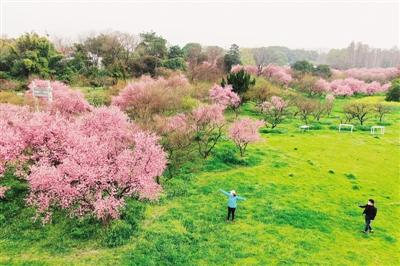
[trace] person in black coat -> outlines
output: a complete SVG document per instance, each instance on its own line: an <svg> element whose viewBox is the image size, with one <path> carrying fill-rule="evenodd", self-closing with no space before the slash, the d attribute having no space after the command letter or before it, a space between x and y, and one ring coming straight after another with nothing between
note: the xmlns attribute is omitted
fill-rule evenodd
<svg viewBox="0 0 400 266"><path fill-rule="evenodd" d="M369 199L367 204L359 206L360 208L364 208L363 214L365 215L365 228L363 232L366 233L371 232L369 233L373 233L371 226L372 221L375 219L377 213L377 209L374 205L374 201L373 199Z"/></svg>

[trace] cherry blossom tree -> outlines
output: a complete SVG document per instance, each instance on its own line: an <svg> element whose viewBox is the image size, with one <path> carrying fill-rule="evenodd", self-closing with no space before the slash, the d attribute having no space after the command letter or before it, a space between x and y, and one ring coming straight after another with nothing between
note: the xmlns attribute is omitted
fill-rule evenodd
<svg viewBox="0 0 400 266"><path fill-rule="evenodd" d="M196 109L192 111L191 117L192 121L192 125L195 133L195 140L198 146L199 153L203 158L207 158L213 149L220 139L222 135L222 131L225 124L225 120L223 114L225 108L224 106L213 104L215 105L207 105L201 106Z"/></svg>
<svg viewBox="0 0 400 266"><path fill-rule="evenodd" d="M286 111L288 104L285 100L278 96L272 96L270 101L267 101L263 102L260 106L260 110L263 115L264 113L264 120L270 124L272 128L274 128L283 121Z"/></svg>
<svg viewBox="0 0 400 266"><path fill-rule="evenodd" d="M209 96L213 103L221 105L227 108L232 108L237 116L238 115L237 111L240 105L241 101L239 95L234 92L232 87L231 85L227 85L224 87L214 84L214 86L210 89L209 94Z"/></svg>
<svg viewBox="0 0 400 266"><path fill-rule="evenodd" d="M320 94L329 92L330 90L330 83L324 79L321 78L315 82L314 86L314 90Z"/></svg>
<svg viewBox="0 0 400 266"><path fill-rule="evenodd" d="M331 93L336 96L350 96L354 94L353 90L352 89L344 80L338 79L339 80L335 80L330 83Z"/></svg>
<svg viewBox="0 0 400 266"><path fill-rule="evenodd" d="M163 173L166 163L166 154L158 143L159 139L156 135L142 131L138 127L131 123L126 115L116 107L101 107L72 118L63 116L59 112L54 114L50 111L34 112L29 112L26 107L12 107L8 105L0 105L0 132L1 136L0 163L2 172L9 163L20 168L24 165L29 167L26 176L30 192L26 202L37 209L38 216L42 217L44 222L49 221L53 210L59 208L64 209L74 216L93 215L105 222L118 217L126 197L136 196L140 198L156 199L161 189L155 179Z"/></svg>
<svg viewBox="0 0 400 266"><path fill-rule="evenodd" d="M171 179L179 168L186 162L190 160L193 156L193 152L195 147L194 136L194 130L189 116L185 114L181 113L171 117L157 117L156 122L156 130L162 137L161 143L164 149L168 155L168 162L166 172L166 178Z"/></svg>
<svg viewBox="0 0 400 266"><path fill-rule="evenodd" d="M32 94L33 87L47 87L49 84L52 89L53 99L51 102L40 99L38 104L41 106L41 110L47 110L53 113L59 112L65 116L71 116L79 114L90 110L92 108L89 104L85 99L83 94L79 91L73 90L70 87L63 83L58 81L54 81L40 80L36 79L32 81L28 86L30 90L26 93L27 102L32 105L36 104L34 101Z"/></svg>
<svg viewBox="0 0 400 266"><path fill-rule="evenodd" d="M231 69L231 73L236 73L243 69L246 73L253 75L258 75L259 73L259 68L257 66L249 65L243 65L245 66L239 65L233 65Z"/></svg>
<svg viewBox="0 0 400 266"><path fill-rule="evenodd" d="M400 76L400 69L398 68L393 67L389 68L354 68L348 69L343 72L347 77L350 77L370 82L373 81L385 82Z"/></svg>
<svg viewBox="0 0 400 266"><path fill-rule="evenodd" d="M261 126L262 128L263 122L261 121L255 121L248 118L243 118L243 119L235 121L232 125L229 130L229 136L234 142L238 148L242 157L243 157L247 147L249 143L255 142L261 140L260 135L258 131Z"/></svg>
<svg viewBox="0 0 400 266"><path fill-rule="evenodd" d="M270 64L261 70L261 75L269 79L274 82L287 86L288 86L293 79L291 73L290 68L281 67L276 65Z"/></svg>
<svg viewBox="0 0 400 266"><path fill-rule="evenodd" d="M154 116L162 114L169 111L174 111L182 109L184 98L190 93L188 80L184 76L180 75L176 75L166 79L161 77L157 79L153 79L149 77L144 76L138 81L129 84L120 92L118 96L113 97L112 104L127 112L130 117L138 122L148 122L153 120Z"/></svg>
<svg viewBox="0 0 400 266"><path fill-rule="evenodd" d="M337 96L351 96L355 94L366 94L371 95L387 91L390 86L390 83L383 84L383 85L376 81L368 83L362 80L359 80L351 77L344 79L336 79L329 83L329 92Z"/></svg>

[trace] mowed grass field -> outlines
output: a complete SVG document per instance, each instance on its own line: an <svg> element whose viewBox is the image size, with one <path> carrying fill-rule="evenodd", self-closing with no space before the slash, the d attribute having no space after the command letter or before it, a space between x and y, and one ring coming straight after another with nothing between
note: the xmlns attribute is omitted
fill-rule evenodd
<svg viewBox="0 0 400 266"><path fill-rule="evenodd" d="M399 265L400 217L400 145L400 126L399 104L394 104L392 113L386 117L386 133L382 136L372 136L369 131L341 132L335 130L342 105L351 100L337 100L334 113L328 118L322 119L318 130L300 133L297 127L302 124L299 120L288 120L277 128L281 132L262 133L263 141L249 146L245 160L235 163L228 159L226 151L234 146L227 140L219 144L214 155L204 163L194 162L187 174L166 183L165 193L158 203L143 204L146 208L138 229L125 245L114 248L103 247L97 236L82 240L72 238L66 221L59 219L44 228L27 224L25 229L19 226L13 237L13 221L3 221L0 231L0 265L7 265L294 265L298 264L321 265ZM376 233L367 235L361 233L364 221L359 204L365 204L369 198L375 198L378 214L372 225ZM235 223L225 221L227 198L217 190L221 188L227 190L233 189L248 200L239 202ZM251 105L246 105L242 115L257 117L251 110ZM355 100L379 102L383 97L369 97ZM371 115L366 125L376 125L376 119ZM29 219L27 214L20 214L15 219Z"/></svg>

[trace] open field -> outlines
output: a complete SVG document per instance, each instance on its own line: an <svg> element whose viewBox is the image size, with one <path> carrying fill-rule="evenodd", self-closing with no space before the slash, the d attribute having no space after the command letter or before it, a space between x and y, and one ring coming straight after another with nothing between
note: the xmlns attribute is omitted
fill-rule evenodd
<svg viewBox="0 0 400 266"><path fill-rule="evenodd" d="M22 197L17 196L1 205L0 220L0 265L216 265L317 264L340 265L396 265L400 263L398 251L400 238L399 232L400 202L399 176L400 154L399 144L400 125L399 104L394 105L395 111L386 117L386 135L374 137L367 131L357 130L353 133L345 132L340 133L332 128L339 122L334 117L338 115L344 102L358 100L337 100L334 113L319 124L320 129L302 133L298 131L299 120L288 120L273 133L262 133L263 141L249 146L246 158L238 161L230 160L227 151L234 145L227 141L221 142L213 156L204 163L194 162L186 167L181 176L166 183L165 192L159 203L137 203L130 205L138 214L143 213L143 218L138 221L139 227L126 244L111 249L102 245L102 226L94 222L78 222L67 219L62 214L56 215L52 224L45 227L30 221L34 211L23 207ZM226 197L217 190L221 188L227 190L234 189L248 200L239 203L236 220L233 224L225 221ZM363 228L362 210L356 206L365 202L369 198L375 198L378 214L373 224L375 234L365 235L360 232ZM2 183L9 184L17 182L23 196L26 188L9 174ZM256 117L248 103L241 115ZM361 99L373 102L383 100L380 96ZM375 118L371 117L366 125L375 125Z"/></svg>

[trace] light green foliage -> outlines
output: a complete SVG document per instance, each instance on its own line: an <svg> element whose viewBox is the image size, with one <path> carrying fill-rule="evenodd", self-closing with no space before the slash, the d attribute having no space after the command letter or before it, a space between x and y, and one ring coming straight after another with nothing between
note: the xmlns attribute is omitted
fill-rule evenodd
<svg viewBox="0 0 400 266"><path fill-rule="evenodd" d="M256 63L254 59L252 49L250 48L240 48L240 59L243 65L255 65Z"/></svg>
<svg viewBox="0 0 400 266"><path fill-rule="evenodd" d="M123 235L123 245L113 248L104 247L102 237L105 229L92 221L83 221L88 231L60 215L56 217L52 224L45 227L31 222L32 210L24 208L22 195L26 189L23 182L16 182L9 173L0 183L14 187L9 198L0 202L0 264L13 265L227 265L399 265L400 222L399 162L400 107L399 103L392 103L393 110L385 119L390 123L384 136L375 137L361 130L339 133L336 129L344 105L356 100L375 103L384 101L384 96L360 98L336 99L332 114L328 117L323 117L318 124L319 129L303 133L299 132L298 127L302 123L297 119L288 119L282 124L279 132L271 131L261 134L265 140L249 147L248 155L241 160L231 152L232 144L227 140L220 143L211 157L201 166L198 159L188 163L186 174L164 185L166 192L158 203L128 203L129 214L123 214L123 228L140 226L138 231ZM373 224L376 233L368 235L361 234L364 222L359 205L365 203L368 198L375 198L379 213ZM226 198L217 190L221 188L227 190L234 189L248 200L239 203L235 223L225 222L226 208ZM260 118L254 110L254 104L250 102L244 105L241 115ZM373 117L365 122L368 127L378 122ZM69 233L68 228L76 228L84 232Z"/></svg>
<svg viewBox="0 0 400 266"><path fill-rule="evenodd" d="M91 105L95 106L110 105L111 101L111 92L109 89L101 88L79 87L81 88L77 88L84 93L86 99Z"/></svg>
<svg viewBox="0 0 400 266"><path fill-rule="evenodd" d="M64 56L57 52L51 42L46 37L42 37L35 33L26 33L15 40L10 42L2 48L2 55L0 58L1 65L3 65L2 70L12 76L19 78L26 78L30 75L37 75L44 78L54 77L57 73L61 75L61 60Z"/></svg>

